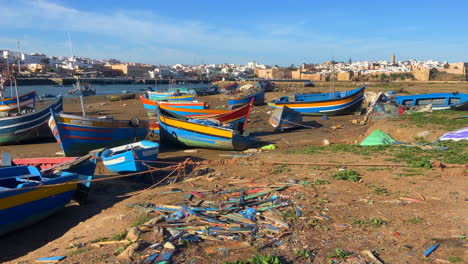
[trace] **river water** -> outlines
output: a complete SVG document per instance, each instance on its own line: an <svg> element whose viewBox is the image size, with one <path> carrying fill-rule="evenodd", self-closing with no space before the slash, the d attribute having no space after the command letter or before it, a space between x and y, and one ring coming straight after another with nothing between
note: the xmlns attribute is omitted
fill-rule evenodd
<svg viewBox="0 0 468 264"><path fill-rule="evenodd" d="M108 84L110 85L93 84L92 86L96 91L96 95L120 94L124 91L131 93L141 93L145 91L149 86L156 90L165 90L170 86L167 84L150 85L146 84ZM20 95L31 91L36 91L36 94L39 96L46 94L57 96L61 95L65 97L76 97L78 96L68 95L68 91L69 91L75 88L72 86L64 86L42 85L35 85L31 86L19 86L18 89ZM206 89L210 84L177 84L172 88L184 88L198 90L202 89ZM10 86L5 86L5 91L6 97L11 96L9 95L16 96L15 90L10 88Z"/></svg>

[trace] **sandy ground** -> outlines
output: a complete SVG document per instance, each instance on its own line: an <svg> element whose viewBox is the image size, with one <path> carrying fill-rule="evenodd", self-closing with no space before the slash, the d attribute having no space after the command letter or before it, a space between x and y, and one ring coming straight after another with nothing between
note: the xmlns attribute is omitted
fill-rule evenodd
<svg viewBox="0 0 468 264"><path fill-rule="evenodd" d="M0 263L32 263L35 258L51 256L69 255L62 263L117 263L113 253L120 245L110 245L97 248L90 245L93 240L108 238L130 227L143 212L126 205L134 203L176 204L182 201L186 193L194 189L233 188L232 179L251 179L262 183L287 182L292 178L298 181L328 180L331 184L299 186L286 194L297 204L305 208L303 216L286 220L291 224L290 235L282 236L280 245L268 245L267 241L260 239L252 249L232 252L227 255L206 255L201 250L216 242L208 241L189 245L181 249L174 258L174 263L221 263L225 261L244 260L258 253L282 256L285 263L327 263L327 254L338 248L353 252L364 258L360 251L371 250L378 253L385 263L446 263L453 256L468 262L466 239L460 238L468 233L468 186L466 182L467 170L462 168L420 170L411 177L401 176L409 173L407 168L386 167L374 168L364 167L355 169L362 175L362 182L350 182L334 180L330 176L338 171L338 166L291 165L283 172L275 174L275 162L328 162L344 164L386 163L384 156L376 155L366 157L350 154L292 154L290 151L318 145L325 139L332 143L343 143L350 144L359 142L370 132L378 128L390 133L397 140L411 142L419 131L434 130L431 140L448 131L437 129L430 124L421 127L395 122L378 121L368 126L353 125L351 120L361 118L355 115L334 117L324 120L320 117L304 117L304 127L281 133L274 131L267 121L270 109L266 106L255 107L250 120L248 130L258 140L254 147L272 143L278 146L276 150L256 152L253 156L231 157L235 152L198 149L188 153L180 148L162 144L159 157L161 161L179 162L189 158L195 161L203 161L218 173L214 180L202 176L192 181L184 181L151 189L146 189L150 184L167 175L168 171L158 172L140 182L129 179L105 181L94 184L89 201L83 205L72 203L59 212L35 225L4 236L0 237ZM145 110L138 99L110 102L104 97L86 97L87 112L91 115L112 115L116 118L147 118ZM55 141L9 146L0 146L0 152L10 152L14 158L54 156L60 149ZM464 91L464 85L457 86L425 83L416 85L394 85L394 90L415 93L426 92L429 86L432 92ZM352 223L358 219L363 220L371 217L383 219L388 223L380 227L360 226ZM65 104L65 113L81 113L79 99L66 99ZM222 96L208 96L199 98L213 106L226 106L227 99ZM266 93L267 101L293 92L287 85L276 92ZM430 258L423 258L421 253L436 241L442 245ZM301 249L310 250L315 257L314 261L299 258L293 253ZM99 164L96 172L98 178L112 175ZM326 215L330 219L311 224L311 219L318 215ZM372 191L376 185L389 191L384 196ZM157 194L169 190L181 190L183 193ZM423 219L420 223L412 223L408 220L416 217ZM399 198L408 197L419 200L413 203ZM371 87L370 90L382 90L381 86ZM316 88L326 93L328 87ZM145 234L144 238L151 241L151 235ZM332 126L343 126L333 131ZM77 244L85 245L78 249ZM296 88L306 90L315 88Z"/></svg>

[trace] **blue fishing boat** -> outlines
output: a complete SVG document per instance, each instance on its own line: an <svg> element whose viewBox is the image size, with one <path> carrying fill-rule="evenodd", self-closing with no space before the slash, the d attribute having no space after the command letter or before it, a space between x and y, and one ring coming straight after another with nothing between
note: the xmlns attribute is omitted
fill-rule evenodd
<svg viewBox="0 0 468 264"><path fill-rule="evenodd" d="M101 154L102 161L108 170L118 174L123 174L141 172L148 170L148 165L153 167L154 162L157 158L159 150L159 144L154 142L144 140L138 142L103 150Z"/></svg>
<svg viewBox="0 0 468 264"><path fill-rule="evenodd" d="M18 108L20 108L28 107L34 110L35 106L35 102L36 92L33 91L22 95L17 98L18 97L11 97L0 99L0 112L18 112ZM18 98L19 100L19 105L18 102Z"/></svg>
<svg viewBox="0 0 468 264"><path fill-rule="evenodd" d="M19 142L31 139L38 139L52 137L52 134L46 125L50 117L50 111L59 112L63 111L62 97L59 97L48 106L38 111L26 113L27 114L19 114L0 118L0 145L11 144L15 144Z"/></svg>
<svg viewBox="0 0 468 264"><path fill-rule="evenodd" d="M40 171L35 167L31 166L16 166L0 168L0 235L7 233L26 226L43 219L62 208L73 199L79 201L83 201L89 189L90 182L84 183L78 183L81 181L87 181L93 178L96 163L96 159L93 155L88 157L59 165L52 170Z"/></svg>
<svg viewBox="0 0 468 264"><path fill-rule="evenodd" d="M190 119L165 110L158 108L158 119L161 137L161 142L165 142L169 141L173 143L185 146L227 150L244 150L248 148L252 140L241 135L242 130L244 130L247 122L244 123L242 128L238 130L216 125L216 123L210 120L204 120Z"/></svg>
<svg viewBox="0 0 468 264"><path fill-rule="evenodd" d="M215 84L210 86L205 90L197 90L196 92L197 96L202 96L218 94L220 92L219 85L217 84Z"/></svg>
<svg viewBox="0 0 468 264"><path fill-rule="evenodd" d="M395 101L399 104L407 108L416 108L424 106L431 105L433 110L450 110L448 109L457 110L468 110L468 94L455 92L453 93L441 93L419 94L415 95L395 96Z"/></svg>
<svg viewBox="0 0 468 264"><path fill-rule="evenodd" d="M229 108L233 109L250 103L252 99L254 100L253 104L255 105L259 105L264 104L265 96L265 90L261 87L258 85L253 85L247 92L246 94L239 95L235 97L228 100L228 102Z"/></svg>
<svg viewBox="0 0 468 264"><path fill-rule="evenodd" d="M79 155L100 148L113 147L141 140L145 138L149 131L149 122L134 118L130 120L116 120L111 117L95 118L72 115L64 114L58 114L50 110L51 116L49 123L49 127L63 151L65 156L70 156Z"/></svg>
<svg viewBox="0 0 468 264"><path fill-rule="evenodd" d="M360 111L364 97L364 92L366 85L360 88L348 91L314 94L298 94L291 96L285 96L274 100L268 103L269 106L273 108L281 108L286 106L304 115L338 115L351 114Z"/></svg>
<svg viewBox="0 0 468 264"><path fill-rule="evenodd" d="M155 92L147 91L148 97L148 99L158 101L193 101L195 97L195 95L189 94L181 94L165 93Z"/></svg>

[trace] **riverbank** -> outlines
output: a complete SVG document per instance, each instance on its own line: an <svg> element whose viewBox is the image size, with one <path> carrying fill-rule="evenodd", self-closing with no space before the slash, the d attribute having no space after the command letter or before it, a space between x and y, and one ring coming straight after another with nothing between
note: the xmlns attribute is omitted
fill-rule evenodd
<svg viewBox="0 0 468 264"><path fill-rule="evenodd" d="M203 162L197 169L211 168L214 172L203 175L186 174L184 180L171 184L167 182L153 189L147 189L153 182L157 182L167 175L170 170L155 173L138 183L133 179L116 179L93 184L88 203L80 206L73 203L40 223L0 238L0 263L31 263L37 258L63 255L68 257L59 263L130 263L129 259L116 260L117 255L131 243L112 243L97 247L97 242L125 239L125 232L133 226L138 226L143 230L142 223L160 214L144 205L175 205L188 202L185 197L194 190L203 193L207 191L249 189L280 184L292 185L287 190L274 192L290 205L271 212L289 226L283 232L257 236L242 235L237 239L251 244L249 249L228 251L224 254L206 254L205 249L210 246L225 245L232 242L228 240L210 240L208 235L202 242L173 243L177 249L173 263L222 263L226 261L243 261L256 255L272 255L280 257L282 263L327 263L333 254L338 261L348 256L348 263L364 263L368 258L362 251L372 251L387 263L407 263L433 262L458 257L466 261L466 236L468 229L465 206L466 168L449 165L445 168L407 165L414 159L433 155L446 162L451 152L424 151L403 147L399 149L363 148L354 145L375 129L381 129L399 141L413 143L419 140L417 134L424 131L431 131L425 141L430 142L451 129L442 124L430 121L422 122L404 118L377 121L367 126L354 125L353 120L361 118L355 115L330 117L326 121L320 117L305 117L302 128L278 133L267 122L271 109L266 106L255 107L250 118L247 131L256 138L256 143L248 152L237 152L179 148L161 142L159 161L164 162L181 162L188 158L196 162ZM138 99L111 102L104 96L85 97L87 113L92 116L112 115L115 119L134 118L147 119L146 112ZM13 158L54 156L60 149L55 141L8 146L0 146L0 152L11 152ZM266 93L266 101L295 92L308 91L315 89L284 86L276 92ZM227 96L215 95L197 98L209 103L212 108L227 106ZM79 98L67 98L64 102L64 112L81 114ZM140 235L141 242L157 243L159 238L152 227ZM392 91L402 88L409 93L419 93L426 90L428 86L392 86ZM351 171L359 173L356 181L334 176L341 171ZM423 258L422 253L437 241L441 246L428 258ZM100 163L96 171L97 178L112 176ZM456 147L456 156L467 157L467 144L460 142L462 148ZM274 144L277 148L273 150L259 150L265 144ZM144 254L137 253L132 256L135 263L140 262ZM446 119L454 118L458 113L447 112ZM192 207L203 200L194 196ZM251 185L240 185L240 181L253 181ZM406 166L385 166L391 163L398 163ZM325 138L331 146L321 146ZM337 254L337 249L350 254ZM433 92L450 90L444 88Z"/></svg>
<svg viewBox="0 0 468 264"><path fill-rule="evenodd" d="M169 79L157 80L153 79L137 78L81 78L82 83L99 84L103 84L107 85L112 84L146 84L150 85L157 84L168 84L172 81ZM28 86L33 85L56 85L60 86L64 85L67 86L72 85L76 83L76 79L68 77L68 78L52 78L18 78L17 81L18 85L24 85ZM175 83L178 84L207 84L211 82L204 80L176 80Z"/></svg>

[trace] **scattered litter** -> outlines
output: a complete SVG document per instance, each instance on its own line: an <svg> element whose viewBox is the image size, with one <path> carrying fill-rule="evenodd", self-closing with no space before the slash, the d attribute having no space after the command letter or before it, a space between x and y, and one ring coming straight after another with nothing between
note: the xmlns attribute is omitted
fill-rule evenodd
<svg viewBox="0 0 468 264"><path fill-rule="evenodd" d="M46 263L56 263L66 258L66 256L58 256L54 257L47 257L36 259L35 262Z"/></svg>
<svg viewBox="0 0 468 264"><path fill-rule="evenodd" d="M273 150L277 148L277 146L273 144L271 144L261 147L262 150Z"/></svg>
<svg viewBox="0 0 468 264"><path fill-rule="evenodd" d="M441 244L437 243L433 245L423 253L423 256L427 257L437 249L440 245Z"/></svg>
<svg viewBox="0 0 468 264"><path fill-rule="evenodd" d="M343 129L345 127L342 125L336 125L331 127L332 131L334 131L339 129Z"/></svg>
<svg viewBox="0 0 468 264"><path fill-rule="evenodd" d="M467 127L452 131L445 134L439 138L439 139L443 141L450 140L456 141L463 140L468 140L468 125Z"/></svg>
<svg viewBox="0 0 468 264"><path fill-rule="evenodd" d="M199 153L199 151L195 149L187 149L189 150L184 150L185 153Z"/></svg>
<svg viewBox="0 0 468 264"><path fill-rule="evenodd" d="M373 261L378 264L383 264L385 263L378 258L377 257L374 253L368 250L364 250L366 251L361 251L361 253L368 256Z"/></svg>
<svg viewBox="0 0 468 264"><path fill-rule="evenodd" d="M236 243L232 243L219 246L213 246L205 248L205 252L208 254L212 254L219 253L224 254L229 252L230 251L245 249L251 248L251 245L247 242L234 242Z"/></svg>
<svg viewBox="0 0 468 264"><path fill-rule="evenodd" d="M321 144L324 146L330 145L330 143L328 139L323 139Z"/></svg>
<svg viewBox="0 0 468 264"><path fill-rule="evenodd" d="M361 146L365 146L382 145L394 144L397 141L384 132L380 130L376 129L378 130L375 130L360 143Z"/></svg>
<svg viewBox="0 0 468 264"><path fill-rule="evenodd" d="M412 202L420 203L424 202L423 201L416 199L404 197L401 197L398 199Z"/></svg>

